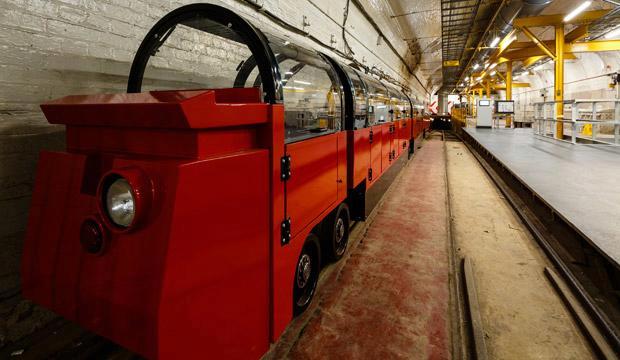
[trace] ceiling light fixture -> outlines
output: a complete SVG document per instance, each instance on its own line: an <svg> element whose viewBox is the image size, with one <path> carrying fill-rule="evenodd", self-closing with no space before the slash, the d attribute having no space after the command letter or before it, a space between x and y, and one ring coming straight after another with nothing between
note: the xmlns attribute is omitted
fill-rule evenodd
<svg viewBox="0 0 620 360"><path fill-rule="evenodd" d="M490 47L496 47L499 42L501 41L500 37L495 37L492 42L491 41Z"/></svg>
<svg viewBox="0 0 620 360"><path fill-rule="evenodd" d="M567 22L571 20L590 6L592 2L590 1L585 1L577 7L564 17L564 22Z"/></svg>

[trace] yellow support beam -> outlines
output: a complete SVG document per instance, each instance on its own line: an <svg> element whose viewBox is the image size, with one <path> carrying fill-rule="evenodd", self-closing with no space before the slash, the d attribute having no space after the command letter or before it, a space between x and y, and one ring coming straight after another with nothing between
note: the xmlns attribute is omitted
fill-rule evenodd
<svg viewBox="0 0 620 360"><path fill-rule="evenodd" d="M513 29L501 40L498 47L498 51L496 52L495 57L499 57L504 51L508 49L508 48L511 44L513 42L516 40L516 29Z"/></svg>
<svg viewBox="0 0 620 360"><path fill-rule="evenodd" d="M522 64L524 67L528 67L540 60L546 57L544 56L533 56L523 60Z"/></svg>
<svg viewBox="0 0 620 360"><path fill-rule="evenodd" d="M588 31L589 29L588 25L580 25L574 29L569 33L565 35L565 42L568 43L572 43L574 42L582 39L588 35Z"/></svg>
<svg viewBox="0 0 620 360"><path fill-rule="evenodd" d="M512 78L512 62L510 61L506 63L507 68L506 71L505 84L506 82L506 100L512 100L512 85L513 87ZM510 115L507 115L505 120L505 124L507 128L511 128L512 119Z"/></svg>
<svg viewBox="0 0 620 360"><path fill-rule="evenodd" d="M530 83L518 83L512 82L512 88L524 88L531 87ZM498 84L493 87L496 90L506 90L507 88L505 84Z"/></svg>
<svg viewBox="0 0 620 360"><path fill-rule="evenodd" d="M620 40L607 40L603 41L597 41L581 42L569 44L566 44L565 51L574 53L591 52L595 52L616 51L620 50Z"/></svg>
<svg viewBox="0 0 620 360"><path fill-rule="evenodd" d="M583 12L566 23L564 21L565 14L544 15L514 19L513 26L520 28L525 27L531 27L554 26L566 24L581 24L590 23L598 19L607 14L611 10L597 10L593 11Z"/></svg>
<svg viewBox="0 0 620 360"><path fill-rule="evenodd" d="M557 25L555 28L555 50L558 55L555 59L555 70L554 93L554 99L556 102L556 118L559 120L563 120L563 112L564 106L563 101L564 79L564 48L565 42L564 29L564 25ZM556 138L563 139L563 133L564 125L562 121L558 121L556 124Z"/></svg>
<svg viewBox="0 0 620 360"><path fill-rule="evenodd" d="M510 59L502 56L500 56L496 61L498 65L499 65L506 62L511 61Z"/></svg>
<svg viewBox="0 0 620 360"><path fill-rule="evenodd" d="M491 94L491 85L489 80L486 80L485 85L485 89L486 97L489 98L490 98Z"/></svg>
<svg viewBox="0 0 620 360"><path fill-rule="evenodd" d="M476 84L476 85L470 88L470 90L476 92L480 92L480 96L482 96L482 91L486 91L486 86L483 84ZM512 88L527 88L531 87L531 83L523 83L519 82L519 83L512 82ZM506 85L504 84L495 84L489 87L492 89L497 90L506 90Z"/></svg>
<svg viewBox="0 0 620 360"><path fill-rule="evenodd" d="M507 59L512 60L521 60L532 57L537 56L548 56L539 48L533 45L533 47L516 50L507 52L502 55ZM569 51L569 44L565 49L565 53L564 55L565 59L576 59L575 55Z"/></svg>
<svg viewBox="0 0 620 360"><path fill-rule="evenodd" d="M515 41L506 49L509 50L515 50L519 49L528 48L532 46L532 42L530 41Z"/></svg>
<svg viewBox="0 0 620 360"><path fill-rule="evenodd" d="M520 28L524 34L533 41L535 45L545 53L545 54L553 59L555 59L556 56L550 48L548 47L531 32L527 27Z"/></svg>
<svg viewBox="0 0 620 360"><path fill-rule="evenodd" d="M496 73L498 77L504 81L504 82L508 81L505 79L507 78L503 76L501 72L497 71Z"/></svg>

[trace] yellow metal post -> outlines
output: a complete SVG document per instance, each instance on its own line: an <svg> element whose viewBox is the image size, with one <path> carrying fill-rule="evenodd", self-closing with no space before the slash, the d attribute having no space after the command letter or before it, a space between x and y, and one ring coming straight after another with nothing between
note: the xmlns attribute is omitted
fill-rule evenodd
<svg viewBox="0 0 620 360"><path fill-rule="evenodd" d="M506 75L505 79L506 87L506 100L512 100L512 61L510 61L506 63ZM506 118L506 127L510 129L512 120L511 115L507 115Z"/></svg>
<svg viewBox="0 0 620 360"><path fill-rule="evenodd" d="M564 71L564 29L564 25L555 25L555 50L556 55L555 62L554 95L556 114L557 121L556 124L556 137L559 139L563 139L563 107Z"/></svg>
<svg viewBox="0 0 620 360"><path fill-rule="evenodd" d="M490 81L487 79L485 82L485 87L486 97L490 99L491 92L490 89Z"/></svg>

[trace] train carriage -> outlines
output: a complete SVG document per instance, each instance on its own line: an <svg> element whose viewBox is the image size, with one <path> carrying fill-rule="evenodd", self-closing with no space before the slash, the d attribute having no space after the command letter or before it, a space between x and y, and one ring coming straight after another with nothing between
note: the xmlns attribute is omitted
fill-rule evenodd
<svg viewBox="0 0 620 360"><path fill-rule="evenodd" d="M340 259L346 251L351 221L364 219L413 151L413 139L420 135L418 119L413 117L414 105L402 91L329 57L266 34L230 10L211 4L194 4L181 7L164 16L148 33L134 57L126 94L70 96L41 105L49 123L66 125L67 145L65 152L43 152L39 161L22 264L23 293L28 298L148 358L198 357L205 349L212 357L259 358L278 337L296 313L302 312L312 301L322 263ZM231 66L211 70L217 75L204 80L189 71L181 81L167 71L160 56L194 40L204 47L215 40L188 34L192 30L212 37L228 46ZM165 79L163 89L154 79ZM187 84L202 84L188 91Z"/></svg>

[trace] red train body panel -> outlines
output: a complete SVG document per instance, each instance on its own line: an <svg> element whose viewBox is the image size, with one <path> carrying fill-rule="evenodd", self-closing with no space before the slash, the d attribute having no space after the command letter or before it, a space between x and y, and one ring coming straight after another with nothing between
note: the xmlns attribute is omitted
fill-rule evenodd
<svg viewBox="0 0 620 360"><path fill-rule="evenodd" d="M348 183L350 187L355 187L366 180L369 175L369 168L371 168L371 155L370 128L364 128L356 131L351 130L347 131L347 140L352 144L348 156L348 160L351 170L348 177Z"/></svg>
<svg viewBox="0 0 620 360"><path fill-rule="evenodd" d="M202 128L189 130L191 141L177 137L176 131L168 131L168 149L183 149L180 154L169 153L167 158L156 156L145 158L143 152L148 152L150 134L159 130L151 126L134 131L133 144L146 144L146 148L136 148L132 145L100 143L94 145L86 140L95 137L92 127L79 123L76 114L88 115L90 105L105 108L99 97L79 99L70 98L43 107L46 114L50 111L68 120L68 153L43 153L39 163L22 266L23 294L84 326L148 357L183 356L182 351L206 336L217 344L215 354L227 357L259 357L267 348L270 325L269 313L270 185L270 149L248 146L260 143L258 139L237 144L237 148L222 156L224 150L209 152L207 144L215 135ZM145 196L150 204L146 210L148 219L135 231L128 232L105 229L106 252L101 255L86 254L80 243L80 225L87 217L103 223L97 208L98 198L96 186L102 176L111 171L121 173L140 172L147 177ZM133 122L123 117L110 116L108 123ZM234 282L228 281L223 272L243 275ZM238 226L239 209L244 211L244 226ZM238 169L244 169L253 176L239 176ZM242 294L249 289L254 295L251 300ZM147 114L153 104L141 103ZM91 153L99 145L105 152ZM186 111L191 116L204 109ZM187 126L196 127L187 116ZM267 123L270 119L263 115L261 123ZM244 257L238 257L238 249L243 249ZM136 120L137 127L147 125ZM205 229L205 219L209 219L209 227ZM235 191L212 191L227 188Z"/></svg>
<svg viewBox="0 0 620 360"><path fill-rule="evenodd" d="M368 197L385 190L407 154L413 153L412 143L431 123L419 118L412 119L411 102L398 90L322 55L297 48L290 54L303 54L296 66L285 72L276 55L288 42L278 45L231 11L211 4L192 4L173 11L154 26L139 49L130 74L127 94L70 96L41 105L49 123L66 125L66 152L42 152L38 166L22 262L22 286L24 296L148 358L260 358L280 335L296 313L306 308L305 295L311 300L322 262L338 259L338 235L338 220L364 219ZM254 60L240 64L233 88L140 92L146 64L160 46L159 36L179 24L207 32L216 23L225 29L218 36L235 30L244 36L230 36L229 40L248 39ZM328 83L324 106L316 111L295 107L304 101L283 102L283 84L312 66ZM117 212L108 204L113 194L132 197L117 204L123 210ZM253 66L259 69L260 82L245 88ZM133 214L126 224L114 216ZM370 111L370 86L375 87ZM300 97L298 87L287 94ZM201 17L208 21L209 26L200 26ZM354 101L365 102L354 111ZM112 193L115 185L126 192ZM338 111L342 89L342 113Z"/></svg>
<svg viewBox="0 0 620 360"><path fill-rule="evenodd" d="M286 184L287 199L286 203L288 214L291 219L291 232L293 237L297 235L322 213L335 205L338 200L338 181L346 181L346 175L340 180L338 174L338 134L331 134L286 145L286 153L296 160L291 167L291 172L295 174Z"/></svg>
<svg viewBox="0 0 620 360"><path fill-rule="evenodd" d="M382 125L371 126L372 136L372 141L370 145L371 151L370 150L371 162L372 176L369 182L369 188L376 183L376 180L380 177L382 169L383 147L383 134L384 134ZM387 138L387 132L386 135Z"/></svg>
<svg viewBox="0 0 620 360"><path fill-rule="evenodd" d="M392 123L389 123L381 125L382 130L381 161L381 173L385 173L391 164L392 158L393 140Z"/></svg>

